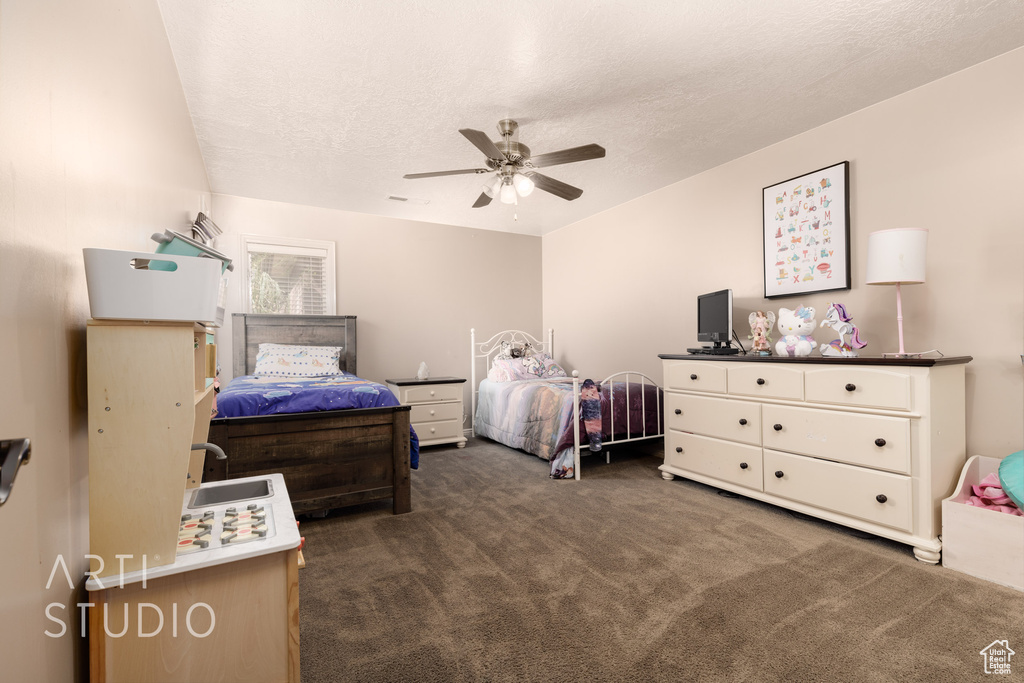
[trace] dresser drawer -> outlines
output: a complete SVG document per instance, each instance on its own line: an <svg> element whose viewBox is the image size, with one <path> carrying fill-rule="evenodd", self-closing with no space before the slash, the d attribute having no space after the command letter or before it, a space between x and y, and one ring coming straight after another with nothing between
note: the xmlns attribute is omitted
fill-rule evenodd
<svg viewBox="0 0 1024 683"><path fill-rule="evenodd" d="M667 428L756 445L761 444L761 407L758 403L667 393L665 399Z"/></svg>
<svg viewBox="0 0 1024 683"><path fill-rule="evenodd" d="M802 400L804 395L804 370L776 365L751 363L728 368L728 393L737 395L796 400Z"/></svg>
<svg viewBox="0 0 1024 683"><path fill-rule="evenodd" d="M764 447L910 475L910 419L906 418L847 413L825 410L774 405L762 405L762 442Z"/></svg>
<svg viewBox="0 0 1024 683"><path fill-rule="evenodd" d="M764 454L764 491L787 499L804 503L908 532L912 530L912 488L910 478L903 476L774 451L765 449Z"/></svg>
<svg viewBox="0 0 1024 683"><path fill-rule="evenodd" d="M449 403L427 404L412 405L410 419L413 425L436 421L451 420L461 420L463 409L461 402L447 402Z"/></svg>
<svg viewBox="0 0 1024 683"><path fill-rule="evenodd" d="M425 445L434 440L439 439L448 439L457 438L462 436L462 424L460 420L450 420L446 421L428 422L414 425L414 429L416 433L421 445Z"/></svg>
<svg viewBox="0 0 1024 683"><path fill-rule="evenodd" d="M461 400L463 395L461 382L451 384L438 384L401 387L400 402L409 404Z"/></svg>
<svg viewBox="0 0 1024 683"><path fill-rule="evenodd" d="M724 441L668 429L665 439L665 461L668 465L716 479L736 484L759 491L763 490L761 464L762 460L761 449L758 447Z"/></svg>
<svg viewBox="0 0 1024 683"><path fill-rule="evenodd" d="M878 369L829 367L805 370L806 401L886 409L911 410L911 378L907 372Z"/></svg>
<svg viewBox="0 0 1024 683"><path fill-rule="evenodd" d="M716 393L725 393L727 388L727 376L725 367L710 362L690 361L664 361L665 389L689 390Z"/></svg>

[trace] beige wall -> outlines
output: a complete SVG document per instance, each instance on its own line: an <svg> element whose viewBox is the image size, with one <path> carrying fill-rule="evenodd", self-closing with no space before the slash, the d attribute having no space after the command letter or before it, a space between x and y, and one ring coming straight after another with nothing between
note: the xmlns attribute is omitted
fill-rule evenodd
<svg viewBox="0 0 1024 683"><path fill-rule="evenodd" d="M469 329L488 336L507 328L519 328L540 335L541 277L541 239L536 237L426 223L217 194L213 198L213 219L226 233L217 239L217 247L237 259L241 248L240 233L334 241L337 264L337 314L357 315L359 375L374 381L415 376L421 361L427 363L431 376L457 376L469 379ZM218 339L222 378L231 377L230 323L226 321ZM232 277L227 312L243 312L241 263ZM468 415L469 381L464 390Z"/></svg>
<svg viewBox="0 0 1024 683"><path fill-rule="evenodd" d="M967 451L1002 457L1024 446L1024 375L1020 355L1024 350L1024 215L1020 199L1024 185L1024 97L1024 49L1019 49L668 187L543 237L544 327L552 326L561 342L561 358L586 375L602 376L628 367L661 376L657 353L682 353L696 344L695 295L729 287L734 291L734 327L747 346L749 311L806 305L817 307L819 323L829 300L845 302L871 355L898 349L894 287L865 286L864 268L868 233L897 226L929 228L928 282L903 288L906 348L975 357L967 368ZM843 160L850 161L852 290L767 301L763 298L761 188ZM815 332L819 343L831 340L827 328Z"/></svg>
<svg viewBox="0 0 1024 683"><path fill-rule="evenodd" d="M63 557L76 580L87 567L83 555L88 552L87 453L85 394L85 325L89 312L81 249L86 246L153 251L149 234L168 228L182 229L210 197L204 167L159 13L152 2L128 3L112 0L4 0L0 9L0 319L0 357L6 359L0 403L0 438L30 437L34 446L31 461L22 468L10 498L0 509L0 680L72 682L81 662L73 603L77 599L59 572L49 590L44 587L58 554ZM51 612L70 626L63 638L48 638L43 631L59 632L61 626L45 617L46 604L57 602L72 608Z"/></svg>

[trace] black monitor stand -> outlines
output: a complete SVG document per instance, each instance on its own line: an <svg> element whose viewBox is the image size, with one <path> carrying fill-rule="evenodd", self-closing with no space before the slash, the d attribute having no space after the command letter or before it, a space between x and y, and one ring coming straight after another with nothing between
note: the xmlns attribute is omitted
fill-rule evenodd
<svg viewBox="0 0 1024 683"><path fill-rule="evenodd" d="M731 342L726 342L724 346L719 342L715 342L713 346L707 351L712 355L733 355L739 353L739 349L731 346Z"/></svg>

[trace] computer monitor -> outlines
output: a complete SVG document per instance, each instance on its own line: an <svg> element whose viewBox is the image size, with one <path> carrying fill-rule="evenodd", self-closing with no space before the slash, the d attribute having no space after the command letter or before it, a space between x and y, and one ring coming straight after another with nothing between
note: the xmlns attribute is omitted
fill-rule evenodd
<svg viewBox="0 0 1024 683"><path fill-rule="evenodd" d="M730 345L732 333L732 289L726 289L715 292L699 295L697 299L697 318L698 342L712 342L715 347Z"/></svg>

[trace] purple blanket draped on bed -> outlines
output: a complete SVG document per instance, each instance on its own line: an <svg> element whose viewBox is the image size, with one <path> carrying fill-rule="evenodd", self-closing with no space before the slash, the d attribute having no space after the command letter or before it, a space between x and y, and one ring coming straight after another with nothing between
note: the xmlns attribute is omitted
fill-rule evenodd
<svg viewBox="0 0 1024 683"><path fill-rule="evenodd" d="M217 417L240 417L379 407L400 405L398 399L386 386L360 378L350 373L344 373L336 376L295 378L246 376L237 377L221 390L216 399ZM410 426L411 447L410 452L410 465L412 469L418 469L418 437Z"/></svg>
<svg viewBox="0 0 1024 683"><path fill-rule="evenodd" d="M660 388L654 385L629 382L627 396L627 383L617 381L600 385L601 403L601 431L602 439L607 440L613 435L617 438L636 437L658 433L663 417L660 408L661 395ZM556 448L557 452L575 446L570 422L564 430ZM581 447L586 447L589 443L584 423L580 422L580 439ZM569 399L571 405L572 396L570 384Z"/></svg>

